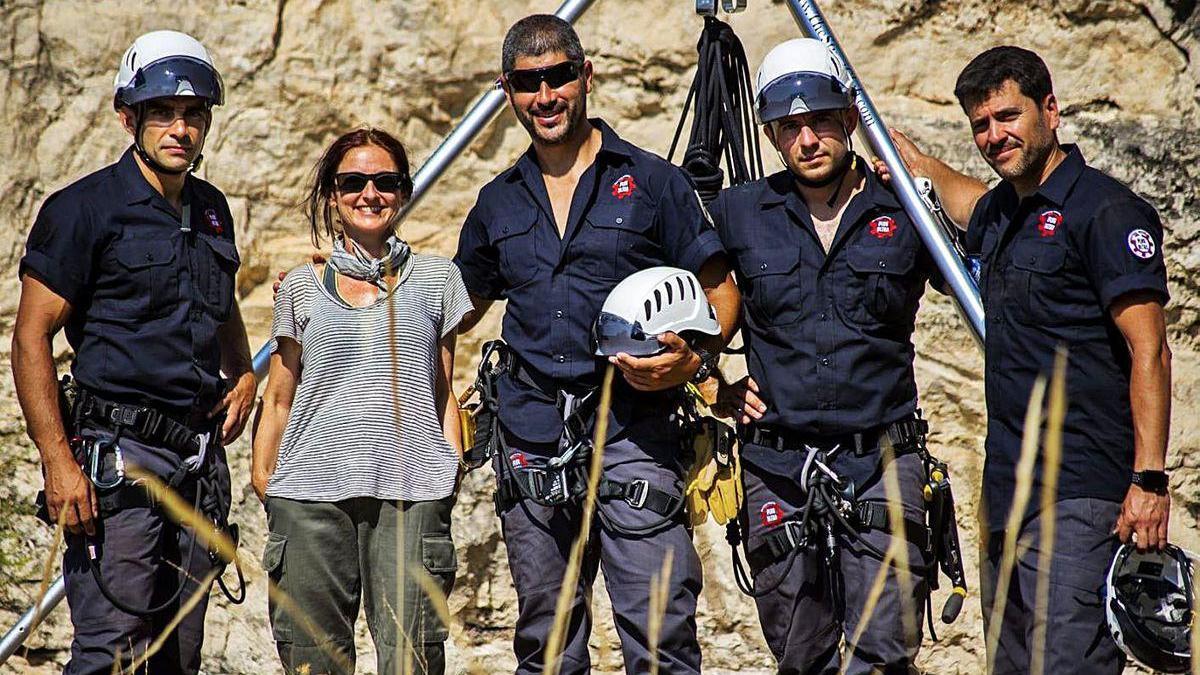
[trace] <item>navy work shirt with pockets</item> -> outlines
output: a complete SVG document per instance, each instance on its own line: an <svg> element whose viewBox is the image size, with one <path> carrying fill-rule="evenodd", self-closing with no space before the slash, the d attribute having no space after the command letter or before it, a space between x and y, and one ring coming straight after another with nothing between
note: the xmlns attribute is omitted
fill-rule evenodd
<svg viewBox="0 0 1200 675"><path fill-rule="evenodd" d="M1068 347L1067 402L1058 498L1088 497L1122 501L1131 482L1134 442L1129 394L1130 360L1127 344L1109 314L1115 300L1130 292L1143 291L1165 303L1168 297L1162 247L1163 229L1155 209L1116 180L1087 165L1076 145L1064 145L1067 156L1035 193L1021 200L1010 183L1002 182L979 200L968 228L968 251L982 256L981 287L986 315L985 387L988 418L983 491L990 529L1002 530L1011 506L1027 404L1037 375L1051 373L1056 346ZM1041 462L1035 470L1034 494L1041 494Z"/></svg>
<svg viewBox="0 0 1200 675"><path fill-rule="evenodd" d="M233 220L224 195L212 185L190 174L185 181L183 200L190 210L190 233L181 232L181 215L144 179L131 148L116 163L91 174L50 196L41 208L29 236L18 273L32 275L72 306L64 332L75 354L71 372L78 383L97 394L119 402L146 404L184 418L217 404L222 394L217 330L231 315L239 259L234 242Z"/></svg>
<svg viewBox="0 0 1200 675"><path fill-rule="evenodd" d="M523 440L543 444L559 439L562 423L553 388L574 391L599 385L606 361L593 355L590 332L608 294L622 280L637 271L656 266L674 266L698 273L705 261L723 251L717 235L690 181L680 169L620 138L606 123L594 118L590 123L602 132L602 145L593 165L584 172L573 195L565 234L560 237L537 158L532 147L512 166L484 187L463 226L456 259L469 292L489 300L508 300L501 335L543 386L537 389L506 375L499 382L500 418L508 430ZM673 397L663 393L639 393L628 386L617 372L610 427L613 434L646 415L664 414Z"/></svg>
<svg viewBox="0 0 1200 675"><path fill-rule="evenodd" d="M863 189L846 205L828 254L820 241L809 211L787 170L754 182L724 190L710 207L722 240L731 258L743 300L742 332L749 374L755 380L768 410L755 425L816 440L870 431L912 415L918 406L913 369L914 348L911 341L918 304L934 266L913 225L890 190L868 169ZM743 457L754 464L787 472L793 464L778 453L751 445L743 447Z"/></svg>

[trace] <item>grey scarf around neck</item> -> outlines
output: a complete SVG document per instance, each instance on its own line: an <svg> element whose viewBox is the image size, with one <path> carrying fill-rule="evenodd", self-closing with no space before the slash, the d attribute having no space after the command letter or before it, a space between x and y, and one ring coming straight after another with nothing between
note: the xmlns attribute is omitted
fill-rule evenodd
<svg viewBox="0 0 1200 675"><path fill-rule="evenodd" d="M353 278L371 282L385 292L389 291L383 277L388 271L399 275L410 254L410 248L407 243L393 235L386 240L387 252L384 258L380 259L371 258L356 247L354 252L347 251L343 237L335 239L331 256L329 262L337 272Z"/></svg>

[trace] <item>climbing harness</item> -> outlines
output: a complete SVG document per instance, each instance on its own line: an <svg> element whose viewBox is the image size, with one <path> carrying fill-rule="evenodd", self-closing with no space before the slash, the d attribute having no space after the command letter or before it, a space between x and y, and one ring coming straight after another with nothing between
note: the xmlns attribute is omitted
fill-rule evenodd
<svg viewBox="0 0 1200 675"><path fill-rule="evenodd" d="M79 433L83 428L111 430L111 434L88 438L76 433L71 440L72 451L83 458L85 474L95 488L101 518L125 509L141 507L159 508L159 503L141 482L127 480L124 453L119 444L127 432L145 442L162 446L186 457L165 481L167 489L180 493L192 492L191 507L211 520L216 531L227 534L236 550L239 539L239 526L227 522L220 500L214 461L209 450L212 432L199 433L152 408L109 401L75 384L69 376L63 376L59 388L59 399L65 421ZM166 600L146 609L134 607L120 599L104 580L100 568L102 548L99 538L84 535L90 570L102 595L121 611L137 616L152 616L171 608L180 597L188 580L187 563L195 553L197 537L193 534L186 556L181 558L179 583ZM217 584L232 604L241 604L246 598L245 579L237 558L233 561L238 581L238 591L235 595L226 585L223 576L218 575ZM38 495L38 516L52 526L43 492ZM211 548L208 554L212 563L223 571L227 563ZM112 479L104 477L111 456ZM220 419L211 423L217 428Z"/></svg>
<svg viewBox="0 0 1200 675"><path fill-rule="evenodd" d="M711 15L705 15L701 35L697 44L698 58L697 70L688 92L683 111L667 156L672 161L685 123L691 113L692 125L681 165L695 185L701 201L706 204L715 199L725 180L725 174L719 166L723 160L728 171L729 185L734 186L761 178L764 174L757 131L753 114L753 100L749 67L742 44L730 26Z"/></svg>
<svg viewBox="0 0 1200 675"><path fill-rule="evenodd" d="M726 538L732 549L735 579L742 593L759 598L778 589L790 572L800 551L820 551L827 582L836 606L841 609L844 596L839 570L839 533L874 559L883 561L887 554L862 536L868 531L903 532L904 537L937 562L927 565L908 561L907 570L925 579L932 590L938 589L937 568L941 568L954 586L941 614L944 624L956 620L967 591L947 466L927 452L926 439L928 424L918 416L882 428L878 440L887 439L898 457L915 452L922 458L926 480L921 490L926 504L926 520L903 519L902 523L893 523L885 502L857 499L857 486L830 468L836 456L845 453L860 455L878 444L858 433L838 443L817 447L800 442L788 434L755 427L744 431L743 441L784 451L801 451L806 454L800 475L805 504L796 514L767 531L754 549L746 550L740 523L733 519L727 526ZM786 565L774 582L765 587L756 586L752 577L770 565L786 559ZM751 571L746 571L738 548L743 549ZM932 613L928 611L929 631L935 640Z"/></svg>

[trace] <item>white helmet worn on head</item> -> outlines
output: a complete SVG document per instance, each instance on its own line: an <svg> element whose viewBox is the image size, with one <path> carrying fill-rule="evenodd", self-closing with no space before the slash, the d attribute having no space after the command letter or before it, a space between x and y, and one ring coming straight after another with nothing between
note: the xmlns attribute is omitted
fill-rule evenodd
<svg viewBox="0 0 1200 675"><path fill-rule="evenodd" d="M147 33L137 38L122 57L114 83L114 106L135 106L151 99L175 96L194 96L204 99L212 106L223 104L223 83L206 49L195 38L177 31L161 30Z"/></svg>
<svg viewBox="0 0 1200 675"><path fill-rule="evenodd" d="M1168 673L1184 673L1191 671L1191 625L1194 619L1193 596L1193 568L1196 556L1170 543L1162 550L1137 551L1133 544L1125 544L1119 548L1111 565L1105 586L1105 608L1109 630L1115 642L1130 658L1156 671Z"/></svg>
<svg viewBox="0 0 1200 675"><path fill-rule="evenodd" d="M777 45L765 57L757 73L755 91L755 113L761 125L791 115L824 110L849 108L854 104L855 90L848 70L832 50L821 41L811 38L795 38Z"/></svg>
<svg viewBox="0 0 1200 675"><path fill-rule="evenodd" d="M596 356L613 356L621 352L634 356L649 356L660 352L665 348L655 337L669 331L682 335L691 332L713 335L720 334L720 326L699 282L690 271L664 266L646 269L635 273L623 280L610 292L593 327L593 340Z"/></svg>

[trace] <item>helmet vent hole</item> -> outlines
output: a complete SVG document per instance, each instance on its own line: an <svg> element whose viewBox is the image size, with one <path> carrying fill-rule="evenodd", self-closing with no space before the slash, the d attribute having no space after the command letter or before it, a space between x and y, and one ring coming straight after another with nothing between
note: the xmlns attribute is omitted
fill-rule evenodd
<svg viewBox="0 0 1200 675"><path fill-rule="evenodd" d="M697 298L697 293L694 281L690 276L687 280L689 286L691 290L691 295L693 300Z"/></svg>
<svg viewBox="0 0 1200 675"><path fill-rule="evenodd" d="M652 309L650 301L647 299L644 303L645 317L647 321L651 318Z"/></svg>
<svg viewBox="0 0 1200 675"><path fill-rule="evenodd" d="M677 283L681 300L685 299L686 295L682 277L676 277L676 283Z"/></svg>
<svg viewBox="0 0 1200 675"><path fill-rule="evenodd" d="M654 292L655 302L655 312L661 312L662 308L662 297L661 292L656 288Z"/></svg>
<svg viewBox="0 0 1200 675"><path fill-rule="evenodd" d="M673 303L673 292L671 284L670 285L669 281L665 284L665 288L667 296L667 304L669 305Z"/></svg>

